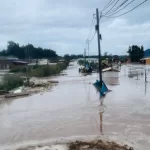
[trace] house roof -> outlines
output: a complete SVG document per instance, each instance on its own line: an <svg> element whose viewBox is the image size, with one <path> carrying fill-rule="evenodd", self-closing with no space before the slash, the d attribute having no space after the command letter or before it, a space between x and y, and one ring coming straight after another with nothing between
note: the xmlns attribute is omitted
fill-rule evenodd
<svg viewBox="0 0 150 150"><path fill-rule="evenodd" d="M20 64L28 64L28 62L24 61L13 61L13 63Z"/></svg>
<svg viewBox="0 0 150 150"><path fill-rule="evenodd" d="M146 57L141 59L139 60L145 60L150 59L150 57Z"/></svg>

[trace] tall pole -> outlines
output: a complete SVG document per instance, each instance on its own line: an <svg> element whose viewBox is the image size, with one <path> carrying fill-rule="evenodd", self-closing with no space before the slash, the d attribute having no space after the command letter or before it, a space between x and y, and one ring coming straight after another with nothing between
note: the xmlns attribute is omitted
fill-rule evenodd
<svg viewBox="0 0 150 150"><path fill-rule="evenodd" d="M98 45L98 51L99 57L98 55L99 63L99 76L100 84L102 87L102 72L101 59L101 50L100 43L101 37L99 29L99 18L100 20L99 16L99 12L97 7L96 12L96 16L97 22L96 29L97 33ZM100 15L100 17L101 17L101 16Z"/></svg>
<svg viewBox="0 0 150 150"><path fill-rule="evenodd" d="M84 67L86 67L86 49L84 49Z"/></svg>
<svg viewBox="0 0 150 150"><path fill-rule="evenodd" d="M89 57L89 40L87 38L87 42L88 54L88 59Z"/></svg>

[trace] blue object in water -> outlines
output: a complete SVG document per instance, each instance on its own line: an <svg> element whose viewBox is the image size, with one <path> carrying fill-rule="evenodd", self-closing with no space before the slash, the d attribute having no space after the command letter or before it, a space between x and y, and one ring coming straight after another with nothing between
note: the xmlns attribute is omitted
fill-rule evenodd
<svg viewBox="0 0 150 150"><path fill-rule="evenodd" d="M100 90L100 96L105 96L105 94L109 91L104 82L102 82L102 88Z"/></svg>
<svg viewBox="0 0 150 150"><path fill-rule="evenodd" d="M108 89L104 83L102 81L102 85L101 92L104 93L108 92Z"/></svg>
<svg viewBox="0 0 150 150"><path fill-rule="evenodd" d="M93 84L96 86L100 86L100 81L96 80L97 81Z"/></svg>
<svg viewBox="0 0 150 150"><path fill-rule="evenodd" d="M100 81L96 80L96 83L95 81L94 86L96 86L100 91L100 96L105 96L106 93L110 91L107 87L103 81L102 82L102 87L100 89Z"/></svg>

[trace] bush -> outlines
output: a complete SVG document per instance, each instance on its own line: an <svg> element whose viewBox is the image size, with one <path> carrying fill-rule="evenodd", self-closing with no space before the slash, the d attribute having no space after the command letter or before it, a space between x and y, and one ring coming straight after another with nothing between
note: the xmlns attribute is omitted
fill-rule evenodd
<svg viewBox="0 0 150 150"><path fill-rule="evenodd" d="M6 74L5 76L4 74L4 76L1 83L0 84L0 90L5 90L9 91L10 90L18 87L23 85L23 80L20 76L20 75L13 74L13 75Z"/></svg>
<svg viewBox="0 0 150 150"><path fill-rule="evenodd" d="M23 74L27 76L40 77L45 77L53 75L57 75L58 74L63 70L67 68L68 64L67 62L65 63L58 63L55 65L38 65L23 67L11 69L10 72L17 73L17 72L20 73L25 73Z"/></svg>
<svg viewBox="0 0 150 150"><path fill-rule="evenodd" d="M28 68L29 67L17 67L10 70L11 73L16 73L21 72L19 73L23 72L21 73L26 73Z"/></svg>
<svg viewBox="0 0 150 150"><path fill-rule="evenodd" d="M36 65L36 68L31 70L30 75L30 76L39 77L47 77L53 75L57 75L63 70L67 68L67 65L64 63L59 63L55 65L47 65L39 66L37 67Z"/></svg>

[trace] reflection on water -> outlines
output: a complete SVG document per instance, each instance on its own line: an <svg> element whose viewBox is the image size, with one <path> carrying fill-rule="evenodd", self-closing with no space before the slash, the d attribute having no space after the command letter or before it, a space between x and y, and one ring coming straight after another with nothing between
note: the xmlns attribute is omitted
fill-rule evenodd
<svg viewBox="0 0 150 150"><path fill-rule="evenodd" d="M100 125L100 134L104 135L103 130L103 114L105 110L105 105L102 103L104 103L105 97L101 98L100 99L100 107L99 111Z"/></svg>
<svg viewBox="0 0 150 150"><path fill-rule="evenodd" d="M13 99L8 99L10 100L0 100L0 108L3 108L5 104L7 105L11 105L13 101Z"/></svg>
<svg viewBox="0 0 150 150"><path fill-rule="evenodd" d="M103 112L98 113L100 114L100 134L104 135L103 134Z"/></svg>
<svg viewBox="0 0 150 150"><path fill-rule="evenodd" d="M145 95L146 97L147 89L147 83L145 83Z"/></svg>

